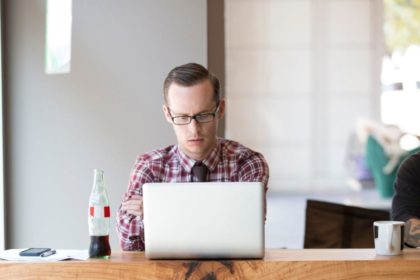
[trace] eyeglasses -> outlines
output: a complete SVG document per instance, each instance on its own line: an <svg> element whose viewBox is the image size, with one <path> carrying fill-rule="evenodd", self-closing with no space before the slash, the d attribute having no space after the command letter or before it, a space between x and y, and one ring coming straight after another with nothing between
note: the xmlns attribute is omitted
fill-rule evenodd
<svg viewBox="0 0 420 280"><path fill-rule="evenodd" d="M197 122L202 123L212 122L215 118L217 111L218 113L219 108L219 104L217 104L217 106L214 112L212 113L202 113L190 116L188 115L179 116L175 116L175 117L171 115L170 109L168 106L168 111L173 123L176 125L186 125L190 123L191 123L192 119L195 119Z"/></svg>

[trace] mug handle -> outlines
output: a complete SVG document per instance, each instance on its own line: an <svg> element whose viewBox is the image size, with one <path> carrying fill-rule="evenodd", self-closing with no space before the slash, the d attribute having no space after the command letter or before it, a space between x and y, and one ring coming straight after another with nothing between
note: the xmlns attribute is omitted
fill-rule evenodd
<svg viewBox="0 0 420 280"><path fill-rule="evenodd" d="M402 225L401 228L401 234L400 232L401 236L401 242L400 240L401 244L400 242L401 250L405 249L404 248L404 239L405 229L405 225Z"/></svg>

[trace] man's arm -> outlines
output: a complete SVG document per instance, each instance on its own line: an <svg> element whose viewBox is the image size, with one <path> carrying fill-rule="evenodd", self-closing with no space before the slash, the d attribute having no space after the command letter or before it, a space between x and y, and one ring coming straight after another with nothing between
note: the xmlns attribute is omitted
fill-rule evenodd
<svg viewBox="0 0 420 280"><path fill-rule="evenodd" d="M144 183L153 182L153 175L151 171L144 162L139 160L134 166L131 173L128 189L124 196L123 201L117 212L117 231L120 241L120 245L123 250L144 250L144 235L143 214L142 187Z"/></svg>
<svg viewBox="0 0 420 280"><path fill-rule="evenodd" d="M269 176L269 170L268 165L261 153L256 153L248 158L243 161L244 162L239 163L239 181L250 182L262 182L267 192L267 188Z"/></svg>
<svg viewBox="0 0 420 280"><path fill-rule="evenodd" d="M257 153L240 163L239 168L239 181L250 182L262 182L264 186L265 194L268 189L269 169L268 165L264 158L261 154ZM267 206L266 197L265 196L264 205L264 216L266 220Z"/></svg>
<svg viewBox="0 0 420 280"><path fill-rule="evenodd" d="M405 243L412 247L420 247L420 219L415 218L411 218L406 222L405 227L405 233L404 237Z"/></svg>
<svg viewBox="0 0 420 280"><path fill-rule="evenodd" d="M398 171L394 187L395 189L395 194L392 203L392 219L406 222L405 229L405 243L414 247L420 247L420 171L420 154L415 154L402 163Z"/></svg>

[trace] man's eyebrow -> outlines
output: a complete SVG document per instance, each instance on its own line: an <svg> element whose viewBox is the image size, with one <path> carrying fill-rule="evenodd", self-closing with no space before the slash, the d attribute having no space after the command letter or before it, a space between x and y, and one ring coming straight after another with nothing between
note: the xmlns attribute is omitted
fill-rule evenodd
<svg viewBox="0 0 420 280"><path fill-rule="evenodd" d="M196 114L193 115L207 114L212 113L213 113L213 110L212 109L208 109L203 111L202 111ZM171 114L179 116L191 116L191 115L184 113L178 113L171 110L170 109Z"/></svg>

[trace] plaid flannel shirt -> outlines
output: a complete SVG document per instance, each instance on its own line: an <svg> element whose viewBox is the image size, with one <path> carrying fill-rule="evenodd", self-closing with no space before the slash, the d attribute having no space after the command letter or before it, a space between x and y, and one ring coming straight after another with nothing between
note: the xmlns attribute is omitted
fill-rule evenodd
<svg viewBox="0 0 420 280"><path fill-rule="evenodd" d="M207 167L209 171L208 177L209 181L230 182L240 181L251 182L263 182L266 191L268 182L269 172L268 166L264 158L261 154L251 150L236 142L229 140L219 138L217 146L213 149L208 158L202 161ZM129 200L134 195L138 195L142 196L142 185L149 182L188 182L195 181L191 173L192 168L196 162L188 157L179 149L177 145L173 145L162 149L155 150L139 156L136 161L132 169L129 182L128 189L124 195L123 201ZM142 217L129 214L120 210L121 205L117 212L117 230L119 237L122 250L144 250L144 227Z"/></svg>

